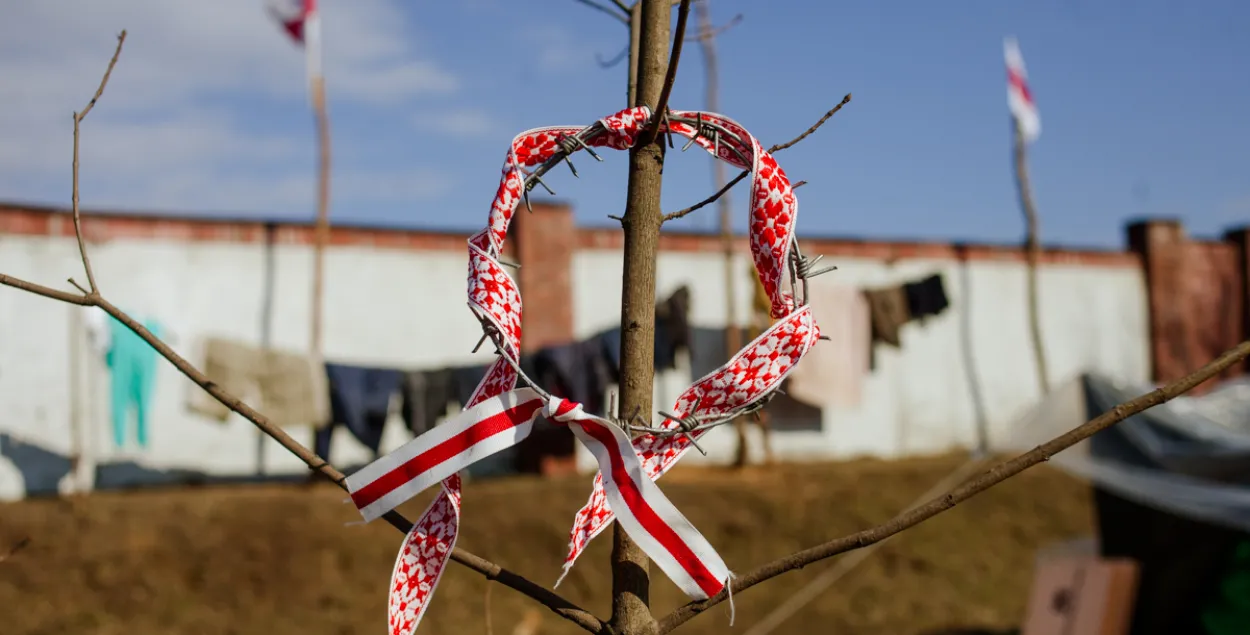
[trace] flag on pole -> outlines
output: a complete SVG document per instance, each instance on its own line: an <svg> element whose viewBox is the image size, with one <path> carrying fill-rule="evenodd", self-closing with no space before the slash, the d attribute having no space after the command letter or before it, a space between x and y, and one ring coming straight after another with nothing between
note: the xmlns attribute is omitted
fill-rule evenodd
<svg viewBox="0 0 1250 635"><path fill-rule="evenodd" d="M321 38L320 17L316 0L266 0L268 12L277 20L294 40L304 46L307 55L306 62L309 78L321 77Z"/></svg>
<svg viewBox="0 0 1250 635"><path fill-rule="evenodd" d="M1007 71L1008 87L1008 103L1010 111L1020 128L1024 140L1028 143L1035 141L1040 134L1041 128L1039 113L1028 85L1026 68L1017 41L1013 36L1004 39L1004 52Z"/></svg>

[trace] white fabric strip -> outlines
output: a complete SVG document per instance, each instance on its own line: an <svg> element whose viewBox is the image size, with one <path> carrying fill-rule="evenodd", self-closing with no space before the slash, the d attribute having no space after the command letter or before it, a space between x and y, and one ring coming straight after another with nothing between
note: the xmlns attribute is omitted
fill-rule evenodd
<svg viewBox="0 0 1250 635"><path fill-rule="evenodd" d="M648 478L627 434L619 427L606 420L586 414L580 404L563 414L557 414L563 400L554 397L547 406L547 418L568 423L579 440L594 456L605 479L605 489L610 507L625 530L666 575L692 599L707 599L711 588L718 592L731 573L713 547L667 498L653 481ZM637 516L621 490L631 488L641 494L641 505L655 513L651 523ZM651 530L656 528L655 520L673 531L674 537L655 536ZM688 557L684 565L679 559L674 538L695 558L692 562ZM629 483L617 483L618 471L613 465L614 457L621 462ZM600 441L600 435L594 435L588 428L593 426L607 432L613 442L609 445ZM696 574L704 579L702 586Z"/></svg>
<svg viewBox="0 0 1250 635"><path fill-rule="evenodd" d="M347 477L346 484L366 522L372 521L421 492L481 459L520 443L530 434L535 416L541 412L542 399L532 388L522 388L487 399L455 416ZM483 437L471 435L474 426L515 409L524 409L531 406L524 422ZM413 471L400 482L395 475L388 477L392 485L386 492L359 506L360 493L372 484L406 467ZM409 463L421 457L430 457L437 453L437 462L421 469Z"/></svg>

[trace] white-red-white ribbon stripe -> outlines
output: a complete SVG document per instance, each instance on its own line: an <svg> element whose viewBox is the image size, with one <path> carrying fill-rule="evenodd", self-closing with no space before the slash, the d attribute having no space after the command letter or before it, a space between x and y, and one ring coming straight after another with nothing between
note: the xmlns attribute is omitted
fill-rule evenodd
<svg viewBox="0 0 1250 635"><path fill-rule="evenodd" d="M1009 110L1019 126L1025 142L1032 143L1040 136L1041 126L1039 112L1028 84L1028 75L1017 40L1009 37L1004 40L1004 52L1008 83L1008 100Z"/></svg>
<svg viewBox="0 0 1250 635"><path fill-rule="evenodd" d="M426 489L455 474L479 460L520 443L531 432L534 419L545 406L542 397L531 388L522 388L486 399L349 476L346 480L352 500L366 521L372 521Z"/></svg>
<svg viewBox="0 0 1250 635"><path fill-rule="evenodd" d="M710 544L672 504L646 474L626 432L620 427L600 418L585 414L580 404L553 398L546 415L548 419L569 424L574 434L594 456L604 477L606 495L623 528L670 579L689 596L696 599L704 599L719 593L729 576L729 570Z"/></svg>
<svg viewBox="0 0 1250 635"><path fill-rule="evenodd" d="M551 159L561 148L561 139L582 129L565 126L530 130L517 136L509 149L486 229L469 238L468 306L483 324L497 334L502 354L489 369L462 413L348 478L354 502L366 519L376 518L442 478L442 491L405 538L392 575L389 608L390 634L410 634L421 619L455 545L459 526L461 490L456 471L525 437L539 409L550 421L566 424L595 457L600 467L590 500L575 519L565 573L591 539L615 518L674 582L694 599L708 598L722 591L730 573L713 548L664 496L653 482L676 462L691 445L685 436L645 435L631 442L626 431L606 420L583 412L581 405L555 398L544 403L534 389L514 389L518 379L514 366L521 342L521 299L515 282L499 262L507 229L524 193L526 171ZM677 400L676 415L726 415L769 396L820 335L806 306L797 306L791 291L784 288L798 205L788 178L768 152L741 125L719 114L671 112L668 132L688 137L720 159L751 172L750 246L758 274L770 298L776 323L719 369L696 382ZM599 121L604 131L585 142L590 146L627 149L633 146L651 114L647 108L629 108ZM682 117L716 125L732 134L713 139ZM661 427L672 429L679 424L666 420Z"/></svg>

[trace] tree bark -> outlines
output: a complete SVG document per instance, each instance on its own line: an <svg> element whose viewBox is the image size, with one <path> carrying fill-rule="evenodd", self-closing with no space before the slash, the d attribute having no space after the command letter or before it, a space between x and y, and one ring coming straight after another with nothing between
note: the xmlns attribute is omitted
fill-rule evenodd
<svg viewBox="0 0 1250 635"><path fill-rule="evenodd" d="M1021 205L1026 223L1026 237L1025 241L1028 311L1031 338L1039 384L1043 395L1050 393L1048 370L1041 330L1037 268L1040 255L1040 245L1038 236L1039 224L1032 196L1027 166L1026 149L1022 131L1018 123L1014 121L1014 164Z"/></svg>
<svg viewBox="0 0 1250 635"><path fill-rule="evenodd" d="M656 264L660 227L662 222L661 191L665 135L657 135L654 142L631 150L626 208L623 216L624 252L621 316L622 334L620 400L620 414L627 418L637 411L650 421L653 409ZM612 625L621 635L651 635L658 628L649 608L649 559L617 523L614 527L612 558L613 582ZM671 14L671 0L639 0L641 6L634 14L642 19L636 23L639 43L635 104L657 107L667 67Z"/></svg>

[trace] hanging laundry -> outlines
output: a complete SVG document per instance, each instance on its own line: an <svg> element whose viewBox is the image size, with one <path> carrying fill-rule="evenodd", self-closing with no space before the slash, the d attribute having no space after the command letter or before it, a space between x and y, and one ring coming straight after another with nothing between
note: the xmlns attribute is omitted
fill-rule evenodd
<svg viewBox="0 0 1250 635"><path fill-rule="evenodd" d="M725 328L691 327L690 349L691 379L696 380L717 369L728 361L730 354L727 347L726 332ZM748 329L740 328L740 342L750 342Z"/></svg>
<svg viewBox="0 0 1250 635"><path fill-rule="evenodd" d="M108 353L111 343L110 327L113 320L103 309L97 307L85 307L84 322L87 333L89 347L102 358Z"/></svg>
<svg viewBox="0 0 1250 635"><path fill-rule="evenodd" d="M943 283L941 274L933 274L921 280L907 283L903 285L911 319L922 319L926 317L939 314L949 308L949 301Z"/></svg>
<svg viewBox="0 0 1250 635"><path fill-rule="evenodd" d="M149 409L156 375L157 353L149 344L123 324L107 315L108 319L108 347L105 360L110 371L111 391L111 419L115 446L124 447L130 414L134 413L135 439L140 448L148 445L148 431ZM152 320L145 320L143 326L157 337L161 337L161 325Z"/></svg>
<svg viewBox="0 0 1250 635"><path fill-rule="evenodd" d="M872 327L872 337L874 341L879 341L897 347L901 346L899 332L901 327L911 319L905 292L902 286L874 289L865 291L866 298L870 308Z"/></svg>
<svg viewBox="0 0 1250 635"><path fill-rule="evenodd" d="M581 403L590 412L603 412L606 389L616 374L611 367L611 363L605 354L602 342L594 337L583 341L564 345L544 347L533 355L534 379L554 394Z"/></svg>
<svg viewBox="0 0 1250 635"><path fill-rule="evenodd" d="M403 401L401 411L402 418L414 435L419 435L433 428L446 414L449 404L456 400L453 372L450 368L426 371L415 371L405 373L402 389Z"/></svg>
<svg viewBox="0 0 1250 635"><path fill-rule="evenodd" d="M688 349L690 337L689 314L691 301L689 287L682 285L656 307L656 341L655 362L657 370L662 369L668 370L675 367L677 352Z"/></svg>
<svg viewBox="0 0 1250 635"><path fill-rule="evenodd" d="M475 389L489 369L489 365L478 365L480 366L460 367L451 369L453 383L456 401L463 407L468 403Z"/></svg>
<svg viewBox="0 0 1250 635"><path fill-rule="evenodd" d="M871 322L869 306L863 294L853 287L839 284L812 284L808 302L823 334L831 339L827 342L819 342L791 372L786 391L795 398L809 404L853 407L859 405L864 378L867 374L871 343Z"/></svg>
<svg viewBox="0 0 1250 635"><path fill-rule="evenodd" d="M325 367L307 355L258 347L226 338L210 337L205 339L203 368L206 375L228 392L252 404L274 424L282 427L311 425L319 427L328 423L330 412L329 390ZM227 421L230 410L206 392L197 388L190 393L187 406L191 410L221 422Z"/></svg>
<svg viewBox="0 0 1250 635"><path fill-rule="evenodd" d="M824 427L823 411L818 402L811 402L799 398L793 393L791 380L787 379L782 388L767 404L762 414L767 414L766 420L760 422L769 432L773 430L787 432L820 432ZM765 456L769 457L772 453L770 446L769 433L764 435Z"/></svg>
<svg viewBox="0 0 1250 635"><path fill-rule="evenodd" d="M355 438L377 456L379 451L382 435L389 412L391 398L400 392L405 373L397 370L327 363L324 368L328 379L331 410L330 424L319 430L316 435L317 455L329 460L330 440L337 425L345 425Z"/></svg>
<svg viewBox="0 0 1250 635"><path fill-rule="evenodd" d="M690 348L691 330L689 322L689 312L690 294L687 287L681 286L669 298L657 305L655 327L653 361L656 371L671 370L676 367L676 359L679 352ZM600 332L590 338L599 341L612 368L620 370L621 329L618 327Z"/></svg>

